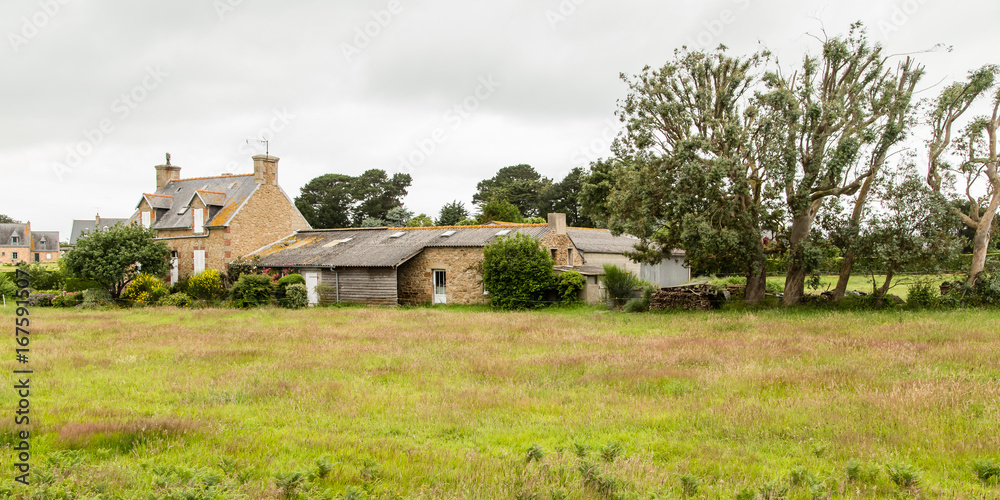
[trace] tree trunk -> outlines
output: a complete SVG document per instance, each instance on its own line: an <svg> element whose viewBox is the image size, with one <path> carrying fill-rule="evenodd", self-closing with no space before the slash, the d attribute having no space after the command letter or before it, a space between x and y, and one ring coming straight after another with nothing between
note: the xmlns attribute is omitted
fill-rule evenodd
<svg viewBox="0 0 1000 500"><path fill-rule="evenodd" d="M973 248L972 261L969 276L968 285L974 286L980 273L984 271L986 258L988 252L992 226L1000 201L1000 189L994 188L990 205L978 222L978 226L973 241Z"/></svg>
<svg viewBox="0 0 1000 500"><path fill-rule="evenodd" d="M804 264L800 256L796 256L801 246L808 238L813 220L815 216L814 212L810 207L805 214L794 215L789 235L789 249L790 255L785 284L783 302L786 306L798 304L804 295L804 282L806 275Z"/></svg>
<svg viewBox="0 0 1000 500"><path fill-rule="evenodd" d="M755 264L751 265L751 268L746 277L745 302L750 305L757 305L764 298L766 291L766 280L767 276L766 269L766 259L762 253Z"/></svg>
<svg viewBox="0 0 1000 500"><path fill-rule="evenodd" d="M838 302L844 297L850 276L851 276L856 255L853 249L849 249L843 259L837 284L833 294L833 301Z"/></svg>
<svg viewBox="0 0 1000 500"><path fill-rule="evenodd" d="M884 300L885 295L889 289L891 284L892 279L894 275L894 271L891 267L887 273L885 282L883 284L876 292L875 305L877 309L883 306Z"/></svg>

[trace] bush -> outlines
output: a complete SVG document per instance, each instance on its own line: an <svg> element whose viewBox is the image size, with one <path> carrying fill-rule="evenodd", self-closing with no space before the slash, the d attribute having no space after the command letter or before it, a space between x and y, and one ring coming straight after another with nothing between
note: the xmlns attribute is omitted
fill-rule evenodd
<svg viewBox="0 0 1000 500"><path fill-rule="evenodd" d="M540 307L547 292L554 287L555 279L552 259L548 251L542 248L538 239L519 233L499 238L484 248L483 281L485 289L489 292L491 305L500 309L522 309Z"/></svg>
<svg viewBox="0 0 1000 500"><path fill-rule="evenodd" d="M82 292L83 298L82 307L89 308L105 307L106 306L114 305L114 302L109 291L102 288L94 288Z"/></svg>
<svg viewBox="0 0 1000 500"><path fill-rule="evenodd" d="M11 279L7 273L0 273L0 296L5 297L7 301L11 301L16 300L16 295L18 291L17 287L13 279ZM2 299L0 299L0 304L2 304Z"/></svg>
<svg viewBox="0 0 1000 500"><path fill-rule="evenodd" d="M576 271L565 271L557 278L556 289L561 300L565 305L579 301L579 292L584 289L586 282L586 278L580 273Z"/></svg>
<svg viewBox="0 0 1000 500"><path fill-rule="evenodd" d="M169 294L169 289L161 280L156 277L146 273L142 273L133 280L123 291L120 298L137 305L152 305L157 303L160 299Z"/></svg>
<svg viewBox="0 0 1000 500"><path fill-rule="evenodd" d="M940 295L937 289L931 282L924 280L916 283L910 286L906 302L907 307L913 309L928 309L938 307L940 300Z"/></svg>
<svg viewBox="0 0 1000 500"><path fill-rule="evenodd" d="M276 298L280 300L286 297L286 289L289 285L298 284L305 284L305 278L300 274L289 274L278 279L275 294Z"/></svg>
<svg viewBox="0 0 1000 500"><path fill-rule="evenodd" d="M630 299L635 288L640 285L640 281L635 275L628 271L615 265L605 264L604 267L605 274L601 277L601 281L605 288L612 306L616 308L621 308Z"/></svg>
<svg viewBox="0 0 1000 500"><path fill-rule="evenodd" d="M55 296L52 302L53 306L58 307L74 307L82 303L83 299L83 293L79 292L65 292L65 291Z"/></svg>
<svg viewBox="0 0 1000 500"><path fill-rule="evenodd" d="M49 269L45 266L41 264L32 264L25 267L30 276L32 290L62 290L65 281L62 272L57 269Z"/></svg>
<svg viewBox="0 0 1000 500"><path fill-rule="evenodd" d="M271 304L273 300L272 292L273 288L273 283L270 277L266 275L248 274L242 274L231 290L233 306L243 308L258 307Z"/></svg>
<svg viewBox="0 0 1000 500"><path fill-rule="evenodd" d="M630 313L648 312L650 308L651 297L656 288L655 286L646 286L643 290L642 298L635 298L630 300L625 304L624 311Z"/></svg>
<svg viewBox="0 0 1000 500"><path fill-rule="evenodd" d="M158 306L186 307L190 306L192 302L192 298L184 292L178 292L165 296L158 301Z"/></svg>
<svg viewBox="0 0 1000 500"><path fill-rule="evenodd" d="M29 306L38 307L49 307L53 306L53 300L56 296L56 293L34 292L29 294L27 301Z"/></svg>
<svg viewBox="0 0 1000 500"><path fill-rule="evenodd" d="M207 269L193 276L188 280L186 293L195 298L204 300L208 300L221 297L225 291L223 285L221 276L219 272L213 269Z"/></svg>
<svg viewBox="0 0 1000 500"><path fill-rule="evenodd" d="M188 290L188 285L191 277L185 277L179 279L171 285L170 290L170 294L183 293L187 294Z"/></svg>
<svg viewBox="0 0 1000 500"><path fill-rule="evenodd" d="M284 299L282 299L282 305L287 308L296 309L308 306L308 290L305 284L296 283L287 286Z"/></svg>

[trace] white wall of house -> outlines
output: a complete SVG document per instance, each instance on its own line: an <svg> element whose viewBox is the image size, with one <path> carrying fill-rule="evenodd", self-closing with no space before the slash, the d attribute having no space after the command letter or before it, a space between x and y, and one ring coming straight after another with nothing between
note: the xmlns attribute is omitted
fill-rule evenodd
<svg viewBox="0 0 1000 500"><path fill-rule="evenodd" d="M601 267L605 264L610 264L623 268L637 276L641 273L640 264L634 262L630 260L622 254L614 254L592 253L584 253L584 265L591 266Z"/></svg>
<svg viewBox="0 0 1000 500"><path fill-rule="evenodd" d="M684 259L679 257L675 257L670 259L666 259L655 265L646 264L642 264L639 276L642 279L656 284L662 287L672 286L682 284L691 280L690 268L684 266Z"/></svg>

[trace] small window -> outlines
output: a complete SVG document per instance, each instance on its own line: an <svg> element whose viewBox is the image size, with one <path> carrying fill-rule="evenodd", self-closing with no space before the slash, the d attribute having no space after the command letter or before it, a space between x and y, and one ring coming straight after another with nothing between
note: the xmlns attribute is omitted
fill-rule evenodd
<svg viewBox="0 0 1000 500"><path fill-rule="evenodd" d="M573 249L569 248L571 249L567 249L567 265L572 266L574 266L574 262Z"/></svg>
<svg viewBox="0 0 1000 500"><path fill-rule="evenodd" d="M17 259L18 257L18 256L17 252L12 252L12 259Z"/></svg>
<svg viewBox="0 0 1000 500"><path fill-rule="evenodd" d="M399 238L405 235L406 233L402 231L398 232L397 232L391 235L390 238Z"/></svg>
<svg viewBox="0 0 1000 500"><path fill-rule="evenodd" d="M510 234L512 230L508 229L504 229L506 230L502 230L496 233L496 236L504 236Z"/></svg>
<svg viewBox="0 0 1000 500"><path fill-rule="evenodd" d="M35 253L34 256L34 260L37 264L40 260L40 255L39 253Z"/></svg>
<svg viewBox="0 0 1000 500"><path fill-rule="evenodd" d="M187 211L188 207L182 207L181 209L177 211L178 216L179 215L183 215Z"/></svg>
<svg viewBox="0 0 1000 500"><path fill-rule="evenodd" d="M19 237L17 236L12 236L12 245L16 245L19 244Z"/></svg>
<svg viewBox="0 0 1000 500"><path fill-rule="evenodd" d="M457 231L455 230L448 230L441 234L441 237L449 237L457 233Z"/></svg>
<svg viewBox="0 0 1000 500"><path fill-rule="evenodd" d="M550 250L553 261L556 261L557 257L557 249L555 248L551 248Z"/></svg>
<svg viewBox="0 0 1000 500"><path fill-rule="evenodd" d="M233 189L236 185L238 183L234 182L228 186L228 189Z"/></svg>
<svg viewBox="0 0 1000 500"><path fill-rule="evenodd" d="M46 259L49 260L53 259L52 258L52 254L51 253L47 253L46 255Z"/></svg>

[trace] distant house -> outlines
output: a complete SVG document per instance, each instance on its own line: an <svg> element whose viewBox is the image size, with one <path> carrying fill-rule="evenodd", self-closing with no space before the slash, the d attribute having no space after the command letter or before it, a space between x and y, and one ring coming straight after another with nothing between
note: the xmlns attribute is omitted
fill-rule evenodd
<svg viewBox="0 0 1000 500"><path fill-rule="evenodd" d="M294 269L305 277L311 304L346 302L388 305L414 305L432 303L471 304L485 303L488 299L482 280L483 247L500 237L520 233L538 238L542 246L550 251L558 271L573 269L583 272L592 286L597 287L597 278L604 270L591 264L590 258L610 260L611 243L630 251L637 240L626 236L615 237L605 230L593 230L585 236L575 228L566 228L565 214L549 214L549 224L496 224L477 226L342 229L301 231L254 253L265 267ZM586 241L586 252L576 245L573 234ZM598 293L588 293L585 297L595 302L600 299ZM598 240L607 246L599 248L592 243Z"/></svg>
<svg viewBox="0 0 1000 500"><path fill-rule="evenodd" d="M253 157L254 173L243 175L222 174L218 176L180 179L180 166L171 165L169 154L166 164L156 166L156 190L143 194L130 221L155 230L159 241L164 242L171 250L172 265L170 283L210 268L224 272L232 260L302 230L311 227L278 184L278 157L259 155Z"/></svg>
<svg viewBox="0 0 1000 500"><path fill-rule="evenodd" d="M79 239L95 232L109 229L117 224L127 224L130 219L126 218L102 218L98 213L94 219L82 220L74 220L69 245L71 247L75 247Z"/></svg>
<svg viewBox="0 0 1000 500"><path fill-rule="evenodd" d="M20 262L41 263L56 262L60 259L59 236L58 231L32 231L30 222L22 224L0 224L0 264L15 264Z"/></svg>

